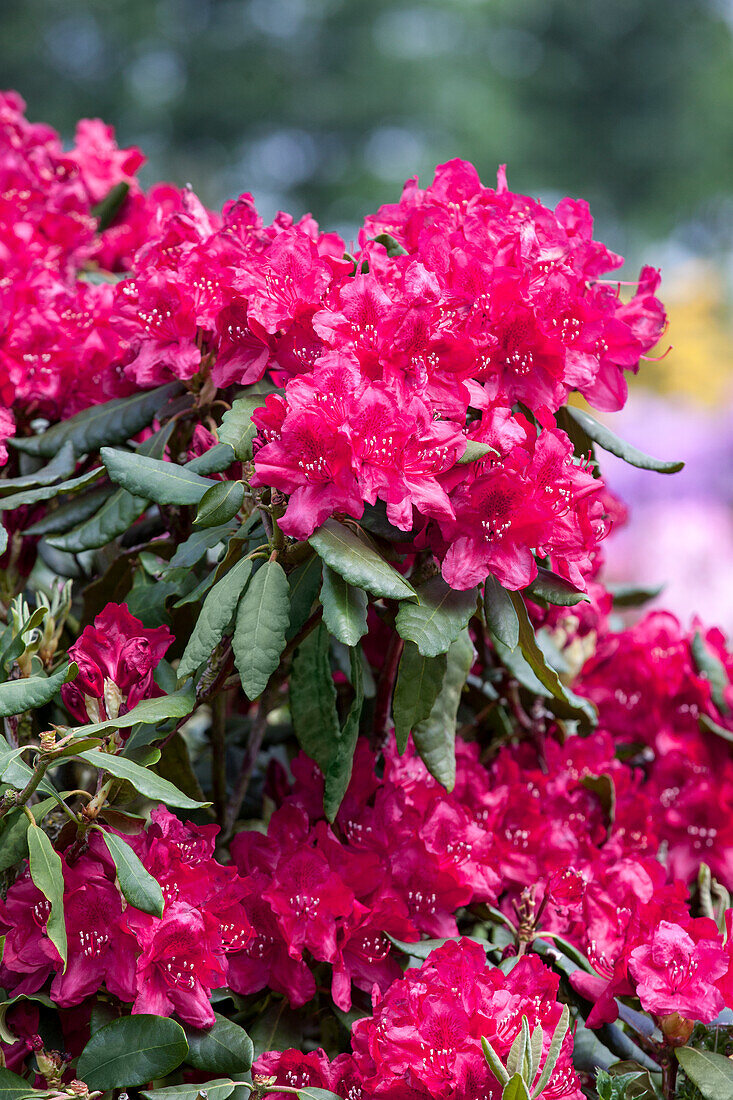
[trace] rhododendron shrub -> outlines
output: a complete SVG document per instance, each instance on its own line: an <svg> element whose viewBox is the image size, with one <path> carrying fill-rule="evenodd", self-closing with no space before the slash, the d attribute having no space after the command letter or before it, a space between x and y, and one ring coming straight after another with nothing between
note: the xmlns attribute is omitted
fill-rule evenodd
<svg viewBox="0 0 733 1100"><path fill-rule="evenodd" d="M503 168L490 187L462 160L440 166L427 188L408 181L400 200L366 217L355 243L282 213L265 225L249 193L209 212L190 189L139 186L140 150L120 149L102 121L82 120L70 151L51 128L29 122L16 93L0 96L0 784L1 1084L12 1100L47 1100L136 1089L148 1100L297 1096L314 1100L500 1100L720 1096L732 1091L733 891L733 654L722 632L697 620L685 625L666 612L620 614L645 594L604 585L602 543L626 512L602 482L604 449L652 472L679 468L626 445L606 422L666 327L657 271L645 267L633 285L612 279L622 260L595 239L587 204L566 198L553 209L510 191Z"/></svg>

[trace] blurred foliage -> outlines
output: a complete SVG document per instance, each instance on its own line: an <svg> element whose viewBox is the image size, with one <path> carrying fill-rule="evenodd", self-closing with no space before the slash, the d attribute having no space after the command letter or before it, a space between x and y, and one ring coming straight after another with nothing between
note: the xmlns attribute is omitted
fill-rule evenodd
<svg viewBox="0 0 733 1100"><path fill-rule="evenodd" d="M560 193L581 194L591 201L601 227L620 251L630 250L630 240L675 236L680 244L699 252L730 240L733 218L728 181L733 179L731 0L404 0L25 0L0 6L3 84L17 87L28 100L31 117L50 121L69 137L78 116L99 115L116 125L122 143L141 143L150 158L148 177L190 181L212 205L243 189L252 190L266 217L282 206L299 213L311 208L322 224L352 233L363 212L396 195L403 178L416 172L428 178L435 163L457 155L473 160L489 182L499 162L508 161L510 186L551 199Z"/></svg>

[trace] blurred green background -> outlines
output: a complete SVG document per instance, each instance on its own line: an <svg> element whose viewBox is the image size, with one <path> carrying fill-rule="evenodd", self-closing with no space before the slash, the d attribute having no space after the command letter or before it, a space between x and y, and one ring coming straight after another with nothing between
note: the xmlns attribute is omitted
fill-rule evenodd
<svg viewBox="0 0 733 1100"><path fill-rule="evenodd" d="M241 190L252 190L266 217L282 206L297 214L311 210L323 225L352 234L363 213L396 194L407 175L429 176L436 163L457 155L474 161L489 183L499 162L508 162L510 186L551 200L566 193L589 198L602 231L616 249L636 255L648 240L669 242L677 250L706 253L728 246L733 222L733 74L730 0L25 0L0 4L2 83L22 90L32 117L49 121L69 138L78 116L99 115L116 125L120 142L141 144L150 159L146 178L188 182L213 206Z"/></svg>
<svg viewBox="0 0 733 1100"><path fill-rule="evenodd" d="M279 210L314 214L323 227L353 239L364 214L398 197L404 179L417 173L427 183L436 164L457 155L475 162L485 182L492 183L498 163L507 162L510 187L552 203L566 194L590 200L600 238L628 258L627 277L634 279L640 261L661 267L670 324L659 352L674 348L662 361L643 363L631 402L613 426L646 450L688 461L684 473L669 479L608 464L608 479L631 505L631 523L607 544L610 575L651 584L670 581L662 600L686 620L694 609L733 632L733 294L733 0L0 0L0 84L22 92L32 119L49 121L70 141L78 117L101 116L116 127L121 145L139 144L149 158L142 179L190 183L210 207L248 189L267 221Z"/></svg>

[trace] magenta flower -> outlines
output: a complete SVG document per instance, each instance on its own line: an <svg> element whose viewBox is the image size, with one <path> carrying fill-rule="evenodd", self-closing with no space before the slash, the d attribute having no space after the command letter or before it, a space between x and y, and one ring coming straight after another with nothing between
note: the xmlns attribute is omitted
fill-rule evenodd
<svg viewBox="0 0 733 1100"><path fill-rule="evenodd" d="M663 919L654 931L651 941L636 948L630 953L629 970L636 982L636 991L643 1008L660 1016L675 1013L689 1019L710 1023L719 1013L724 1005L723 996L716 987L715 981L727 973L728 961L713 921L703 918L689 921L686 928Z"/></svg>

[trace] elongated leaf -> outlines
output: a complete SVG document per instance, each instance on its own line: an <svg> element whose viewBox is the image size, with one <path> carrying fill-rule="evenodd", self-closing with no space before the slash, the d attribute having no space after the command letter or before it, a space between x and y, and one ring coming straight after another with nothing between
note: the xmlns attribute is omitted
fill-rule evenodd
<svg viewBox="0 0 733 1100"><path fill-rule="evenodd" d="M186 717L195 707L195 693L191 685L168 695L143 700L127 713L116 718L75 728L73 731L79 739L110 732L119 729L128 728L139 723L148 724L156 724L167 719Z"/></svg>
<svg viewBox="0 0 733 1100"><path fill-rule="evenodd" d="M490 453L497 455L496 449L488 444L475 440L468 440L464 451L462 455L457 461L457 465L465 465L478 460Z"/></svg>
<svg viewBox="0 0 733 1100"><path fill-rule="evenodd" d="M18 507L43 502L63 493L71 493L85 487L103 476L104 470L100 467L74 478L52 485L48 485L22 491L0 500L0 511L12 510Z"/></svg>
<svg viewBox="0 0 733 1100"><path fill-rule="evenodd" d="M404 602L400 605L396 620L396 627L401 637L416 644L423 657L435 657L446 652L467 624L476 609L478 590L457 591L450 588L441 576L436 576L417 588L418 603Z"/></svg>
<svg viewBox="0 0 733 1100"><path fill-rule="evenodd" d="M238 606L233 641L235 663L245 692L250 699L256 699L264 690L272 674L278 666L281 654L285 646L287 628L289 623L289 600L290 590L285 572L277 561L268 561L255 573Z"/></svg>
<svg viewBox="0 0 733 1100"><path fill-rule="evenodd" d="M46 933L61 957L65 973L67 958L67 939L64 915L64 880L61 860L47 835L39 826L34 824L30 826L27 834L30 874L33 882L50 904L50 913L46 923Z"/></svg>
<svg viewBox="0 0 733 1100"><path fill-rule="evenodd" d="M314 554L289 575L290 597L290 623L287 636L289 641L300 631L310 616L322 582L322 562L318 555Z"/></svg>
<svg viewBox="0 0 733 1100"><path fill-rule="evenodd" d="M404 753L410 732L422 722L428 719L443 684L447 665L446 653L431 657L421 655L416 644L408 641L404 646L399 666L397 680L393 700L393 713L397 748L400 754Z"/></svg>
<svg viewBox="0 0 733 1100"><path fill-rule="evenodd" d="M116 1088L133 1088L165 1076L178 1067L187 1055L188 1045L182 1026L170 1019L152 1015L139 1014L122 1017L99 1029L91 1038L80 1055L75 1075L87 1084L90 1089L104 1091Z"/></svg>
<svg viewBox="0 0 733 1100"><path fill-rule="evenodd" d="M126 532L148 507L146 498L134 495L125 489L117 489L103 503L97 512L72 530L62 535L48 539L49 544L59 549L75 553L104 546ZM172 421L147 439L137 448L137 454L153 458L162 458L176 422Z"/></svg>
<svg viewBox="0 0 733 1100"><path fill-rule="evenodd" d="M60 499L60 503L43 517L24 531L24 535L50 535L67 531L81 523L95 513L100 507L115 491L112 486L96 487L83 494Z"/></svg>
<svg viewBox="0 0 733 1100"><path fill-rule="evenodd" d="M92 766L107 772L115 777L128 780L139 793L154 801L164 802L169 805L186 809L194 809L211 803L193 800L181 792L171 783L125 757L104 753L97 750L81 752L78 756Z"/></svg>
<svg viewBox="0 0 733 1100"><path fill-rule="evenodd" d="M173 463L103 447L100 455L112 481L120 485L131 493L159 504L190 505L198 504L204 494L212 485L212 481Z"/></svg>
<svg viewBox="0 0 733 1100"><path fill-rule="evenodd" d="M361 650L354 647L350 652L351 680L355 696L333 749L325 770L324 811L327 820L334 822L351 778L353 759L357 741L364 696Z"/></svg>
<svg viewBox="0 0 733 1100"><path fill-rule="evenodd" d="M324 609L323 614L324 621L332 635L347 646L354 646L367 631L367 596L363 589L353 586L340 575L332 570L324 563L320 598Z"/></svg>
<svg viewBox="0 0 733 1100"><path fill-rule="evenodd" d="M0 526L0 554L4 554L7 548L8 544L8 535L7 531L4 527Z"/></svg>
<svg viewBox="0 0 733 1100"><path fill-rule="evenodd" d="M218 431L219 441L223 443L229 444L233 449L237 459L242 460L252 459L252 443L258 431L251 418L254 412L265 405L265 395L246 395L234 401L232 408L225 413Z"/></svg>
<svg viewBox="0 0 733 1100"><path fill-rule="evenodd" d="M10 681L0 684L0 717L14 716L39 707L53 699L62 685L74 679L78 672L78 666L73 662L49 676L33 676Z"/></svg>
<svg viewBox="0 0 733 1100"><path fill-rule="evenodd" d="M172 396L182 391L182 383L174 382L157 389L135 393L129 397L114 400L86 409L67 420L53 426L41 435L32 437L17 437L11 440L13 446L28 453L51 459L68 440L72 443L76 452L91 454L99 450L101 446L122 443L150 424L155 415Z"/></svg>
<svg viewBox="0 0 733 1100"><path fill-rule="evenodd" d="M194 522L198 526L202 528L210 528L227 523L235 517L241 506L244 498L244 485L239 481L220 481L213 484L205 493L201 499Z"/></svg>
<svg viewBox="0 0 733 1100"><path fill-rule="evenodd" d="M509 1075L492 1045L486 1037L481 1037L481 1044L485 1058L490 1070L495 1078L500 1084L505 1085L509 1082Z"/></svg>
<svg viewBox="0 0 733 1100"><path fill-rule="evenodd" d="M0 494L4 495L25 489L55 484L65 478L69 478L74 472L76 465L76 458L73 445L67 441L47 465L34 472L16 477L0 480Z"/></svg>
<svg viewBox="0 0 733 1100"><path fill-rule="evenodd" d="M27 1097L33 1097L36 1091L30 1083L18 1075L2 1067L0 1070L0 1100L22 1100Z"/></svg>
<svg viewBox="0 0 733 1100"><path fill-rule="evenodd" d="M543 600L550 604L562 606L573 606L582 601L589 602L589 596L566 579L542 567L539 567L537 576L525 591L529 598Z"/></svg>
<svg viewBox="0 0 733 1100"><path fill-rule="evenodd" d="M524 1015L522 1018L522 1026L511 1047L508 1055L506 1065L507 1071L511 1076L517 1074L524 1076L525 1059L530 1046L530 1038L527 1019Z"/></svg>
<svg viewBox="0 0 733 1100"><path fill-rule="evenodd" d="M695 631L691 645L691 653L700 676L709 681L713 702L722 715L729 715L730 709L725 699L725 692L731 685L725 667L722 662L705 641L699 631Z"/></svg>
<svg viewBox="0 0 733 1100"><path fill-rule="evenodd" d="M221 442L185 464L186 469L204 476L225 471L235 460L236 456L233 447L227 443Z"/></svg>
<svg viewBox="0 0 733 1100"><path fill-rule="evenodd" d="M554 1071L558 1061L564 1039L568 1031L570 1023L570 1016L568 1006L563 1004L562 1012L554 1031L538 1080L532 1083L532 1099L540 1097Z"/></svg>
<svg viewBox="0 0 733 1100"><path fill-rule="evenodd" d="M309 542L327 565L352 585L363 588L374 595L398 600L415 598L415 592L408 582L380 556L364 537L345 525L333 519L328 519L311 537Z"/></svg>
<svg viewBox="0 0 733 1100"><path fill-rule="evenodd" d="M539 646L521 594L513 591L510 596L516 612L519 624L519 641L523 655L536 677L555 699L566 706L570 717L578 718L586 727L595 725L597 718L595 709L589 701L573 693L562 684L556 672L547 662Z"/></svg>
<svg viewBox="0 0 733 1100"><path fill-rule="evenodd" d="M148 1100L196 1100L202 1091L206 1092L208 1100L227 1100L235 1088L235 1083L227 1078L220 1078L201 1084L184 1084L169 1086L151 1090L141 1090L140 1095Z"/></svg>
<svg viewBox="0 0 733 1100"><path fill-rule="evenodd" d="M321 622L303 641L295 654L290 681L290 708L296 737L305 753L314 760L325 774L340 733L336 702L337 695L332 675L329 654L330 645L328 630Z"/></svg>
<svg viewBox="0 0 733 1100"><path fill-rule="evenodd" d="M413 728L413 738L417 751L432 775L450 792L455 782L455 738L457 713L463 688L474 660L474 651L468 629L466 627L448 650L446 670L442 686L428 717Z"/></svg>
<svg viewBox="0 0 733 1100"><path fill-rule="evenodd" d="M219 581L213 587L206 597L199 616L178 667L178 680L183 680L208 659L229 625L234 615L241 597L247 585L252 569L252 560L242 559Z"/></svg>
<svg viewBox="0 0 733 1100"><path fill-rule="evenodd" d="M608 589L612 597L614 608L638 607L658 597L663 589L664 585L654 586L609 585Z"/></svg>
<svg viewBox="0 0 733 1100"><path fill-rule="evenodd" d="M382 232L374 237L373 240L384 246L387 252L388 256L392 257L400 255L406 255L407 251L392 235L386 232Z"/></svg>
<svg viewBox="0 0 733 1100"><path fill-rule="evenodd" d="M112 224L119 213L127 197L130 187L126 181L122 181L113 185L104 197L91 208L92 215L98 219L98 232L103 232Z"/></svg>
<svg viewBox="0 0 733 1100"><path fill-rule="evenodd" d="M170 562L170 569L189 568L205 557L208 551L215 548L218 544L227 540L234 530L236 525L234 521L211 528L207 528L200 530L194 530L187 540L179 544Z"/></svg>
<svg viewBox="0 0 733 1100"><path fill-rule="evenodd" d="M517 648L519 640L519 622L510 595L496 579L491 575L486 578L484 593L484 603L486 623L491 635L511 651Z"/></svg>
<svg viewBox="0 0 733 1100"><path fill-rule="evenodd" d="M515 1073L504 1087L502 1094L502 1100L530 1100L530 1095L525 1082L520 1073Z"/></svg>
<svg viewBox="0 0 733 1100"><path fill-rule="evenodd" d="M567 406L567 413L585 432L591 439L604 449L636 467L667 474L676 473L684 467L684 462L655 459L622 440L607 427L585 411L571 406Z"/></svg>
<svg viewBox="0 0 733 1100"><path fill-rule="evenodd" d="M121 892L130 905L146 913L161 917L164 909L164 900L161 888L156 879L151 876L129 844L115 834L99 828L100 832L114 862Z"/></svg>
<svg viewBox="0 0 733 1100"><path fill-rule="evenodd" d="M246 1073L252 1065L254 1050L252 1041L246 1031L236 1023L217 1013L215 1022L212 1027L203 1030L185 1027L189 1050L185 1061L199 1071L236 1076Z"/></svg>
<svg viewBox="0 0 733 1100"><path fill-rule="evenodd" d="M28 831L31 826L22 808L18 808L6 814L4 818L0 819L0 872L4 871L28 856ZM37 824L41 822L45 816L56 804L56 799L48 798L29 808Z"/></svg>
<svg viewBox="0 0 733 1100"><path fill-rule="evenodd" d="M308 1086L297 1089L296 1094L297 1100L343 1100L338 1095L329 1090L323 1089L319 1087L311 1086Z"/></svg>
<svg viewBox="0 0 733 1100"><path fill-rule="evenodd" d="M686 1046L675 1049L676 1057L687 1075L698 1088L706 1100L733 1100L733 1063L725 1056L708 1051Z"/></svg>

